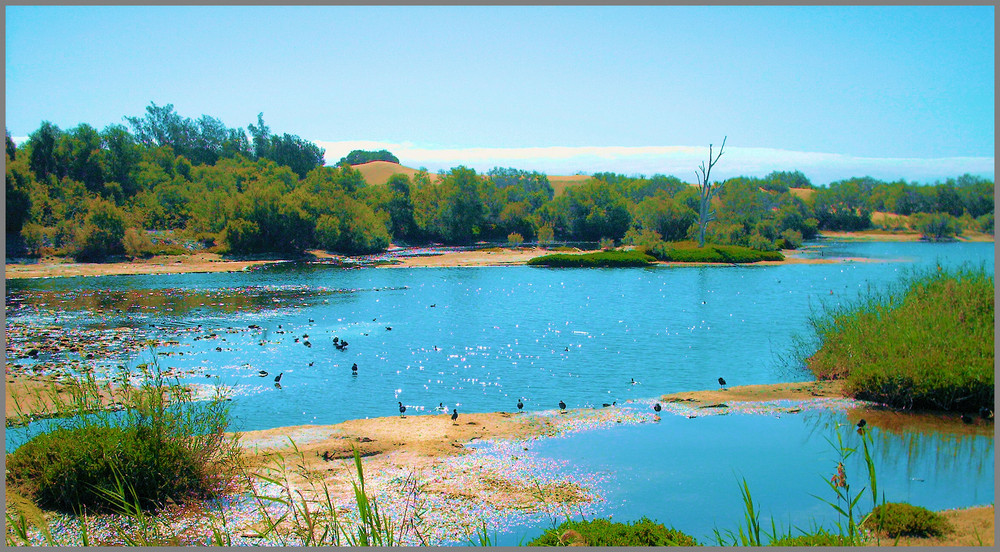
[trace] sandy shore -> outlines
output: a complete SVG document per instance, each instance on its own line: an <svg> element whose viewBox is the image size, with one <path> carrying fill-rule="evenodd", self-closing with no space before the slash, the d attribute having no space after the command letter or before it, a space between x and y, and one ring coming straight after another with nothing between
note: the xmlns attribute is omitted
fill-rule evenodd
<svg viewBox="0 0 1000 552"><path fill-rule="evenodd" d="M67 259L55 257L47 257L33 263L6 263L5 268L5 279L87 276L130 275L194 273L229 272L243 271L252 266L280 262L275 260L224 260L219 254L201 252L184 255L157 256L147 259L130 262L102 263L77 263Z"/></svg>
<svg viewBox="0 0 1000 552"><path fill-rule="evenodd" d="M47 257L31 263L6 263L5 268L5 279L87 276L231 272L246 270L254 266L282 262L274 259L258 260L228 260L215 253L200 252L187 255L161 256L130 262L104 263L76 263L64 258ZM452 250L437 254L413 256L396 256L391 253L385 256L396 263L383 266L410 267L446 267L523 265L532 258L553 252L542 248L515 248L497 247L473 251ZM825 232L819 237L827 239L861 241L920 241L919 233L896 233L876 231L852 232ZM765 261L756 264L766 265L789 264L822 264L840 262L864 262L870 260L859 258L843 259L803 258L798 250L783 250L785 261ZM958 241L994 242L994 236L981 233L969 233L959 237ZM306 258L321 260L337 259L341 257L318 250L306 251ZM657 263L663 265L681 265L693 263ZM595 251L578 251L584 254Z"/></svg>

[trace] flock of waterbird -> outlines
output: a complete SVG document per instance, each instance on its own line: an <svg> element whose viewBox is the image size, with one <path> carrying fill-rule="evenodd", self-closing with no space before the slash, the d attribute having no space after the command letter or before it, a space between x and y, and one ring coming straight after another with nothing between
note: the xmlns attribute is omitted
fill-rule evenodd
<svg viewBox="0 0 1000 552"><path fill-rule="evenodd" d="M332 342L336 349L343 351L349 346L347 341L334 336ZM993 412L984 406L979 412L980 417L984 419L993 419ZM405 418L406 407L401 401L397 401L400 417ZM960 417L962 422L969 424L973 423L972 417L963 413ZM861 419L857 426L859 434L863 433L866 423L865 419ZM451 414L452 423L457 425L458 411L454 407ZM721 390L725 390L727 383L723 376L717 379ZM524 398L520 397L516 405L519 412L523 412L524 404ZM279 373L274 379L275 387L281 389L280 383L283 373ZM560 413L566 412L567 404L561 399L558 404ZM657 402L652 407L657 417L662 410L661 404ZM311 347L308 334L303 334L302 338L304 346ZM351 369L354 376L358 376L358 363L353 363ZM446 413L448 410L441 402L435 410ZM610 403L602 403L602 407L612 407L617 405L617 400ZM259 370L260 377L265 377L269 375L267 371ZM631 378L629 384L634 385L640 383ZM385 326L385 331L392 331L392 326ZM299 338L295 338L295 342L299 342ZM313 319L309 319L310 324ZM310 366L314 363L310 362Z"/></svg>

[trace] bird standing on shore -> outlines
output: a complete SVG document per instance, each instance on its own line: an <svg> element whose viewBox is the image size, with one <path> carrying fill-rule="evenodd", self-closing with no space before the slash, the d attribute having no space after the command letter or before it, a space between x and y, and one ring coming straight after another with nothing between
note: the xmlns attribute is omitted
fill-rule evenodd
<svg viewBox="0 0 1000 552"><path fill-rule="evenodd" d="M400 402L398 402L399 406L399 410L401 418L404 417L405 417L404 414L406 410L406 407Z"/></svg>
<svg viewBox="0 0 1000 552"><path fill-rule="evenodd" d="M560 400L559 405L561 411L565 411L566 409L566 405L564 401Z"/></svg>
<svg viewBox="0 0 1000 552"><path fill-rule="evenodd" d="M725 389L726 384L726 380L724 378L720 377L719 376L718 381L722 389Z"/></svg>
<svg viewBox="0 0 1000 552"><path fill-rule="evenodd" d="M518 410L521 411L522 411L524 405L523 403L523 399L519 399L517 405Z"/></svg>
<svg viewBox="0 0 1000 552"><path fill-rule="evenodd" d="M453 409L453 411L451 416L452 422L453 420L453 425L457 425L458 414L457 409Z"/></svg>

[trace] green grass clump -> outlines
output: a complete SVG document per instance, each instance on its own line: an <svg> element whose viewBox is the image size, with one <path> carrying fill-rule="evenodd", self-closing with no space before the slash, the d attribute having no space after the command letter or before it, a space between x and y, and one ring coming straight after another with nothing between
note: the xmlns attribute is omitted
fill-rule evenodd
<svg viewBox="0 0 1000 552"><path fill-rule="evenodd" d="M771 541L767 546L787 546L791 547L814 546L852 546L853 544L849 537L833 533L830 533L823 529L819 529L814 532L795 536L784 536Z"/></svg>
<svg viewBox="0 0 1000 552"><path fill-rule="evenodd" d="M762 261L780 261L785 258L779 251L763 251L740 246L707 244L703 247L699 248L695 242L688 241L686 242L665 242L654 245L649 251L657 260L667 262L729 263L736 264L752 263Z"/></svg>
<svg viewBox="0 0 1000 552"><path fill-rule="evenodd" d="M975 412L981 407L994 408L994 277L980 269L932 270L910 276L885 293L870 292L856 301L839 307L828 307L810 322L822 345L806 362L818 379L844 379L846 393L861 399L885 403L898 408L921 408Z"/></svg>
<svg viewBox="0 0 1000 552"><path fill-rule="evenodd" d="M942 515L924 508L906 503L887 503L876 506L862 526L891 538L903 536L924 537L941 536L948 532L952 531L952 527Z"/></svg>
<svg viewBox="0 0 1000 552"><path fill-rule="evenodd" d="M554 546L574 544L589 546L699 546L698 542L692 537L680 531L670 528L644 517L633 523L613 522L603 519L576 521L567 521L545 533L529 543L528 546Z"/></svg>
<svg viewBox="0 0 1000 552"><path fill-rule="evenodd" d="M553 254L532 258L526 263L530 266L566 267L638 267L647 266L655 262L654 258L642 252L634 251L606 251L584 254Z"/></svg>
<svg viewBox="0 0 1000 552"><path fill-rule="evenodd" d="M234 483L241 457L236 437L225 433L230 422L229 407L222 392L210 400L196 400L188 389L165 377L157 366L141 365L141 384L132 386L129 371L120 378L124 383L116 387L99 388L93 380L79 386L67 410L90 414L54 419L52 429L34 436L7 457L6 485L43 508L71 513L85 511L119 511L125 506L153 511L170 502L181 503L187 500L213 497ZM116 406L112 410L102 409L99 394L106 394Z"/></svg>
<svg viewBox="0 0 1000 552"><path fill-rule="evenodd" d="M33 498L39 507L71 513L85 508L91 512L112 509L107 496L117 490L119 480L128 482L145 508L161 505L169 499L180 502L189 495L210 496L213 489L205 484L211 480L210 474L204 472L194 452L186 448L182 442L153 435L148 430L98 426L84 426L75 428L62 428L38 436L16 450L7 458L8 483Z"/></svg>

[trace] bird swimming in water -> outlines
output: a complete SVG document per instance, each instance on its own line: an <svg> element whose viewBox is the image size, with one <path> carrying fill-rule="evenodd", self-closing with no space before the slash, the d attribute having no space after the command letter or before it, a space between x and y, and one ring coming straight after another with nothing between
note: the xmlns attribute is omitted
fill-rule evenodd
<svg viewBox="0 0 1000 552"><path fill-rule="evenodd" d="M439 403L439 406L434 408L436 409L434 410L445 412L447 411L447 408L443 406L443 403Z"/></svg>
<svg viewBox="0 0 1000 552"><path fill-rule="evenodd" d="M564 401L560 400L559 404L560 410L565 410L566 408L566 403L565 405Z"/></svg>
<svg viewBox="0 0 1000 552"><path fill-rule="evenodd" d="M661 413L662 408L660 404L658 403L656 403L653 407L653 409L658 415L660 411Z"/></svg>
<svg viewBox="0 0 1000 552"><path fill-rule="evenodd" d="M314 360L313 362L309 362L309 366L313 366L314 364Z"/></svg>
<svg viewBox="0 0 1000 552"><path fill-rule="evenodd" d="M385 327L386 331L391 331L392 329L392 327L391 326L387 326Z"/></svg>
<svg viewBox="0 0 1000 552"><path fill-rule="evenodd" d="M523 408L524 404L522 399L519 399L517 405L518 410L521 411Z"/></svg>
<svg viewBox="0 0 1000 552"><path fill-rule="evenodd" d="M340 341L339 337L335 336L334 336L332 341L333 341L334 344L336 344Z"/></svg>
<svg viewBox="0 0 1000 552"><path fill-rule="evenodd" d="M633 385L637 384L638 382L635 381L634 378L630 378L630 384Z"/></svg>
<svg viewBox="0 0 1000 552"><path fill-rule="evenodd" d="M400 401L399 404L399 408L400 416L403 417L406 410L406 408Z"/></svg>
<svg viewBox="0 0 1000 552"><path fill-rule="evenodd" d="M260 370L259 373L260 377L267 377L269 373L263 370Z"/></svg>
<svg viewBox="0 0 1000 552"><path fill-rule="evenodd" d="M453 424L457 423L458 415L457 409L453 409L453 414L452 412L451 418L453 422Z"/></svg>
<svg viewBox="0 0 1000 552"><path fill-rule="evenodd" d="M720 377L718 379L719 385L724 389L726 385L726 381L724 378Z"/></svg>
<svg viewBox="0 0 1000 552"><path fill-rule="evenodd" d="M613 401L613 403L603 403L602 406L605 407L616 406L616 401Z"/></svg>
<svg viewBox="0 0 1000 552"><path fill-rule="evenodd" d="M282 371L282 373L278 373L280 374L274 378L275 383L279 383L282 377L283 373Z"/></svg>

